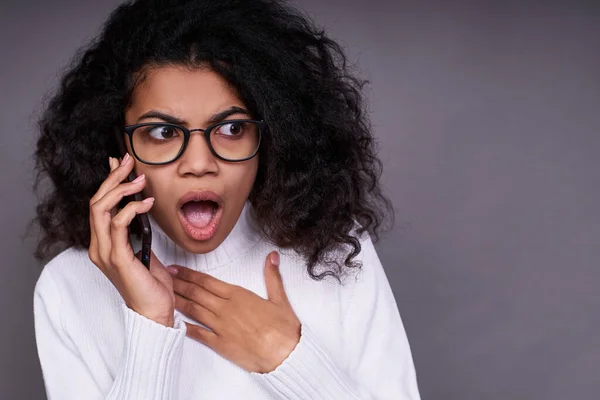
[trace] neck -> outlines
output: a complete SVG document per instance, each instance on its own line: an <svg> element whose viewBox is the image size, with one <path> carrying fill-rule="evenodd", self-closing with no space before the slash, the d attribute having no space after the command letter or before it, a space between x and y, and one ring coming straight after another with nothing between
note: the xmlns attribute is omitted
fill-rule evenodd
<svg viewBox="0 0 600 400"><path fill-rule="evenodd" d="M249 212L250 204L246 202L238 219L232 230L222 243L216 248L208 253L198 254L187 251L178 245L165 233L152 216L148 213L152 231L152 250L154 254L165 266L173 264L181 265L199 271L208 271L228 264L240 258L257 243L261 237L256 223Z"/></svg>

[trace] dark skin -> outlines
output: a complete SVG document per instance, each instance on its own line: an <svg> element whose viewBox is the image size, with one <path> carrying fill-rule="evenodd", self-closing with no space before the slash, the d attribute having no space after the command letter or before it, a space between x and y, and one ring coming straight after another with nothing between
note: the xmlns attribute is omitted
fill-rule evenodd
<svg viewBox="0 0 600 400"><path fill-rule="evenodd" d="M242 287L224 282L209 275L180 266L169 266L168 269L173 278L173 288L175 295L175 308L187 316L207 326L210 330L198 325L186 323L188 336L206 345L222 356L249 372L267 373L273 371L288 357L299 341L301 324L289 302L278 267L279 259L278 253L272 251L266 259L264 271L268 299L264 299L253 292Z"/></svg>
<svg viewBox="0 0 600 400"><path fill-rule="evenodd" d="M287 298L278 268L278 259L270 260L277 252L270 253L265 265L265 277L268 293L267 300L242 287L228 284L205 274L181 267L178 274L172 277L157 257L151 256L150 270L143 266L135 256L129 242L128 226L137 214L151 212L173 241L186 250L198 254L208 253L219 246L232 229L254 183L258 162L257 158L238 163L229 163L215 158L203 137L196 135L190 142L183 155L173 163L159 167L146 165L128 154L123 160L109 159L111 172L90 202L90 227L91 231L90 258L116 287L129 308L162 325L172 328L174 311L178 309L192 319L211 329L207 329L195 324L187 324L187 335L205 344L227 359L250 372L270 373L286 359L299 341L301 325ZM207 69L191 70L180 67L169 66L153 69L143 84L136 88L131 106L126 113L127 124L145 121L149 114L155 114L150 120L155 122L157 110L186 121L189 126L204 127L211 123L210 119L226 111L230 117L246 117L241 100L219 76ZM212 190L224 199L224 216L217 232L211 239L200 241L188 236L179 222L176 203L179 197L189 190ZM142 202L132 201L119 211L118 204L124 197L142 191L150 197ZM139 177L137 182L123 182L133 169Z"/></svg>
<svg viewBox="0 0 600 400"><path fill-rule="evenodd" d="M277 368L289 355L299 341L301 324L288 300L279 270L279 257L277 252L270 253L266 259L264 273L268 296L267 300L244 288L221 281L209 275L180 266L164 267L156 257L152 257L150 272L137 260L130 248L127 236L127 227L137 212L145 212L153 203L132 202L118 213L112 209L124 195L135 191L142 182L117 185L131 171L132 161L119 166L118 160L110 159L111 175L106 184L107 188L101 187L97 195L99 199L109 198L104 193L113 187L115 194L105 208L99 209L96 224L91 226L93 234L101 228L112 233L112 252L117 252L117 248L125 248L134 262L121 266L99 261L119 258L108 254L101 258L96 246L90 246L90 256L119 290L129 307L155 321L169 327L173 327L172 307L211 329L206 329L196 324L187 324L187 336L199 341L242 368L250 372L267 373ZM164 312L153 312L159 292L168 302ZM153 285L141 285L142 278L149 277ZM94 197L91 202L101 204ZM97 207L92 207L92 214Z"/></svg>

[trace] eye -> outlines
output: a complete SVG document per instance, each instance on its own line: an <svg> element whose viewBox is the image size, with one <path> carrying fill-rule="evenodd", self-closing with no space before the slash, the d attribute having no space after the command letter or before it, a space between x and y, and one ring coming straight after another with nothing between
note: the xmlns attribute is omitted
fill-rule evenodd
<svg viewBox="0 0 600 400"><path fill-rule="evenodd" d="M171 139L179 134L178 130L174 127L168 126L153 126L148 128L146 132L149 136L154 139L159 140L166 140Z"/></svg>
<svg viewBox="0 0 600 400"><path fill-rule="evenodd" d="M242 122L231 122L233 123L229 123L219 126L217 130L217 133L222 135L229 136L238 136L242 134L244 130L244 123Z"/></svg>

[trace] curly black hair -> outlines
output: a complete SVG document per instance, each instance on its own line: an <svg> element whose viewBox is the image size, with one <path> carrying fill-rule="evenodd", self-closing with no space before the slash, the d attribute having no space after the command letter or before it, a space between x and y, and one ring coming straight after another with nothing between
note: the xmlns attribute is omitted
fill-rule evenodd
<svg viewBox="0 0 600 400"><path fill-rule="evenodd" d="M40 182L47 177L52 183L52 191L38 204L35 222L41 226L43 234L35 252L37 259L46 259L63 246L90 247L89 202L109 172L107 158L120 155L113 132L124 125L124 115L139 75L147 67L165 65L208 66L234 86L251 113L267 121L268 130L261 145L258 174L249 198L252 210L265 236L282 248L291 248L305 258L310 276L317 281L329 275L339 279L345 268L361 267L355 259L361 249L358 236L367 230L377 240L387 221L393 223L393 205L383 194L379 183L382 170L361 91L367 82L354 76L342 48L302 13L279 0L140 0L124 3L111 14L99 36L78 53L49 102L40 120L40 135L35 153L37 174L34 189L38 191ZM341 259L331 259L331 254L343 254ZM132 225L132 233L139 233L139 227Z"/></svg>

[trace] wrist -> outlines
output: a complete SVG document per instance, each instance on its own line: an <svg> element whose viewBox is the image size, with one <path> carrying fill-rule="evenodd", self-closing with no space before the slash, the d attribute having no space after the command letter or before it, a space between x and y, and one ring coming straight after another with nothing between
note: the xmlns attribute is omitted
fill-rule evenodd
<svg viewBox="0 0 600 400"><path fill-rule="evenodd" d="M296 347L300 340L300 336L301 326L299 323L297 328L292 335L292 333L282 338L282 339L279 345L274 347L272 351L269 353L271 356L262 367L260 373L269 373L273 371L279 367L289 356Z"/></svg>
<svg viewBox="0 0 600 400"><path fill-rule="evenodd" d="M166 327L170 327L173 328L174 326L174 311L169 314L160 316L156 316L136 310L135 308L128 305L128 307L137 313L153 321Z"/></svg>
<svg viewBox="0 0 600 400"><path fill-rule="evenodd" d="M172 317L170 318L161 318L157 319L149 318L151 319L155 322L165 326L166 327L174 328L174 318Z"/></svg>

